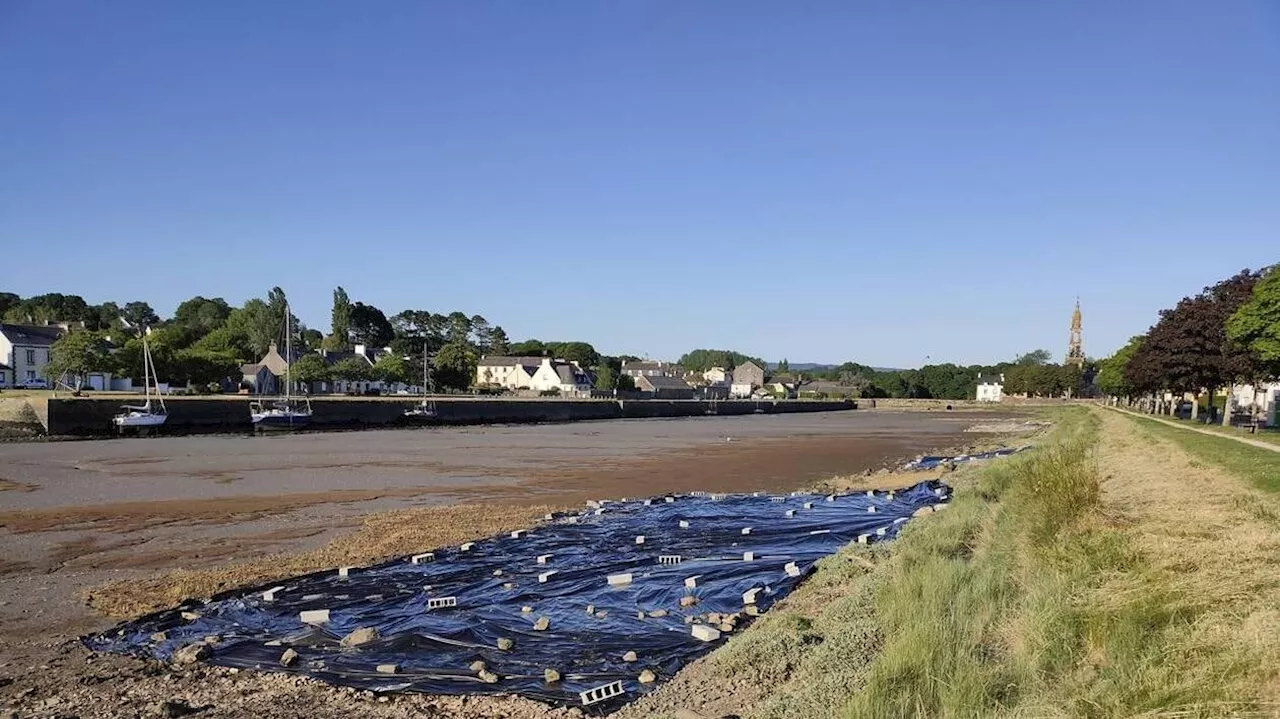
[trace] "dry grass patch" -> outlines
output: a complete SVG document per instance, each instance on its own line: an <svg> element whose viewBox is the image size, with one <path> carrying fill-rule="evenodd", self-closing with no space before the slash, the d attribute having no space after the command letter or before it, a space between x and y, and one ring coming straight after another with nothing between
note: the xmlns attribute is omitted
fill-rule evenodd
<svg viewBox="0 0 1280 719"><path fill-rule="evenodd" d="M531 526L549 512L560 511L560 507L534 506L459 505L455 506L400 510L369 515L356 533L333 540L322 548L303 553L274 555L256 561L203 570L178 570L151 578L114 582L86 590L80 595L95 610L114 618L131 618L176 605L186 598L211 596L218 593L339 566L352 566L375 563L389 558L460 543Z"/></svg>

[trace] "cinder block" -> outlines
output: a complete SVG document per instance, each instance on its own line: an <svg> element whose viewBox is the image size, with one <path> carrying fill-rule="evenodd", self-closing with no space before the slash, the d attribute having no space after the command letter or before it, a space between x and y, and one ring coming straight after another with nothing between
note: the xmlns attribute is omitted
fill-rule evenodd
<svg viewBox="0 0 1280 719"><path fill-rule="evenodd" d="M545 554L536 556L536 563L540 565L545 565L552 558L553 554Z"/></svg>
<svg viewBox="0 0 1280 719"><path fill-rule="evenodd" d="M544 583L548 581L552 576L558 573L558 570L553 570L539 574L538 579L539 583Z"/></svg>
<svg viewBox="0 0 1280 719"><path fill-rule="evenodd" d="M799 577L802 573L796 562L790 562L783 567L787 575L791 577Z"/></svg>
<svg viewBox="0 0 1280 719"><path fill-rule="evenodd" d="M527 534L527 530L515 530L510 533L510 537L514 539L518 539L522 537Z"/></svg>
<svg viewBox="0 0 1280 719"><path fill-rule="evenodd" d="M691 635L696 638L705 642L710 642L719 639L721 634L719 630L711 626L700 624L694 624L691 629Z"/></svg>
<svg viewBox="0 0 1280 719"><path fill-rule="evenodd" d="M743 553L743 561L750 562L755 560L755 553L751 551L748 551Z"/></svg>
<svg viewBox="0 0 1280 719"><path fill-rule="evenodd" d="M741 534L744 535L750 535L752 532L753 527L746 527L741 530Z"/></svg>
<svg viewBox="0 0 1280 719"><path fill-rule="evenodd" d="M658 564L680 564L682 561L682 555L660 555L658 559Z"/></svg>
<svg viewBox="0 0 1280 719"><path fill-rule="evenodd" d="M645 542L645 535L637 535L634 541L636 545L643 545Z"/></svg>
<svg viewBox="0 0 1280 719"><path fill-rule="evenodd" d="M668 496L664 498L666 503L673 503L675 502L675 498L670 496Z"/></svg>
<svg viewBox="0 0 1280 719"><path fill-rule="evenodd" d="M804 509L811 509L815 506L813 502L806 502L802 505Z"/></svg>
<svg viewBox="0 0 1280 719"><path fill-rule="evenodd" d="M791 518L795 516L796 510L792 509L785 511L785 516L789 518Z"/></svg>
<svg viewBox="0 0 1280 719"><path fill-rule="evenodd" d="M356 567L340 567L338 571L338 577L345 578L349 577L352 570L357 569Z"/></svg>
<svg viewBox="0 0 1280 719"><path fill-rule="evenodd" d="M680 520L679 523L679 527L682 528L689 528L690 524L687 520Z"/></svg>
<svg viewBox="0 0 1280 719"><path fill-rule="evenodd" d="M307 610L300 612L300 621L305 624L319 625L326 624L330 621L330 613L328 609L319 609L315 610Z"/></svg>
<svg viewBox="0 0 1280 719"><path fill-rule="evenodd" d="M435 557L434 552L425 552L411 556L411 563L417 564L434 561Z"/></svg>
<svg viewBox="0 0 1280 719"><path fill-rule="evenodd" d="M284 590L284 586L277 586L263 592L262 599L265 601L270 602L275 600L275 595L279 592Z"/></svg>
<svg viewBox="0 0 1280 719"><path fill-rule="evenodd" d="M453 596L446 597L430 598L427 601L427 610L443 608L457 607L457 598Z"/></svg>
<svg viewBox="0 0 1280 719"><path fill-rule="evenodd" d="M583 706L589 706L621 695L625 693L623 686L621 681L615 681L608 684L584 691L579 693Z"/></svg>
<svg viewBox="0 0 1280 719"><path fill-rule="evenodd" d="M870 513L876 513L878 512L877 508L873 505L867 507L867 512Z"/></svg>
<svg viewBox="0 0 1280 719"><path fill-rule="evenodd" d="M753 588L743 593L742 600L744 605L756 604L758 594L763 590L760 588Z"/></svg>
<svg viewBox="0 0 1280 719"><path fill-rule="evenodd" d="M870 538L870 534L862 534L858 536L857 541L860 544L869 544Z"/></svg>
<svg viewBox="0 0 1280 719"><path fill-rule="evenodd" d="M624 574L608 575L607 578L607 582L609 586L625 586L632 583L632 573L622 573Z"/></svg>
<svg viewBox="0 0 1280 719"><path fill-rule="evenodd" d="M691 589L697 587L702 575L692 575L694 576L687 577L684 581L684 586Z"/></svg>
<svg viewBox="0 0 1280 719"><path fill-rule="evenodd" d="M471 551L474 545L474 542L467 542L459 546L461 552L467 552Z"/></svg>

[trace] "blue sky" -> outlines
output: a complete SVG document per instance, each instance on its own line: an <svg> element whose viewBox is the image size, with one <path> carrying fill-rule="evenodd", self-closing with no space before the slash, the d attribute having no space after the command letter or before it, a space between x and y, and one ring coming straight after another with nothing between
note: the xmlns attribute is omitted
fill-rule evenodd
<svg viewBox="0 0 1280 719"><path fill-rule="evenodd" d="M164 315L190 295L221 296L236 304L280 284L305 322L326 329L333 286L391 313L407 308L480 313L516 338L583 339L602 351L672 358L694 347L733 348L767 358L912 367L925 362L991 363L1039 346L1063 353L1072 303L1082 297L1087 353L1103 356L1151 324L1158 309L1244 267L1280 261L1280 6L1270 0L1079 2L333 2L120 2L0 0L0 289L27 295L51 291L83 294L88 301L147 299Z"/></svg>

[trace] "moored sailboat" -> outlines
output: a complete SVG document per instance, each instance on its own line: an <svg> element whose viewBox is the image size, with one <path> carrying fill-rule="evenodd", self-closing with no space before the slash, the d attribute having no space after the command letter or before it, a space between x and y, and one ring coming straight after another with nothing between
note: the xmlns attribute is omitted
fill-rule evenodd
<svg viewBox="0 0 1280 719"><path fill-rule="evenodd" d="M122 405L120 413L114 416L113 423L120 430L131 428L149 428L163 425L167 419L167 410L160 392L146 333L142 333L144 374L144 404L140 406L130 405ZM151 394L154 386L157 407L153 405Z"/></svg>
<svg viewBox="0 0 1280 719"><path fill-rule="evenodd" d="M286 304L284 308L285 320L285 348L284 392L279 398L269 404L255 400L251 405L251 421L256 431L286 431L303 428L309 425L312 417L312 410L309 397L304 399L305 405L292 397L291 365L293 360L291 348L292 335L290 310Z"/></svg>

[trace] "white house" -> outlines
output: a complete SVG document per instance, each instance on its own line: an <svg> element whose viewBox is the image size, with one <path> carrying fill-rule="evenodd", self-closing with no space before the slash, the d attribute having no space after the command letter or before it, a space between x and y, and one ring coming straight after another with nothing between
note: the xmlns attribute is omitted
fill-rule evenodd
<svg viewBox="0 0 1280 719"><path fill-rule="evenodd" d="M65 327L54 325L28 325L0 324L0 364L7 365L11 374L12 384L19 385L30 380L45 379L45 368L50 359L50 348L64 333Z"/></svg>
<svg viewBox="0 0 1280 719"><path fill-rule="evenodd" d="M996 375L979 375L977 384L976 395L976 400L984 402L998 402L1002 401L1003 395L1003 384L1004 378L1003 373Z"/></svg>
<svg viewBox="0 0 1280 719"><path fill-rule="evenodd" d="M642 360L622 361L621 368L621 374L629 376L636 380L642 377L674 377L682 375L684 370L680 366L659 361Z"/></svg>
<svg viewBox="0 0 1280 719"><path fill-rule="evenodd" d="M589 392L594 385L591 376L575 362L543 357L523 357L490 356L481 358L477 365L476 382L477 386L497 386L512 390L550 391L557 390L563 393L578 392Z"/></svg>
<svg viewBox="0 0 1280 719"><path fill-rule="evenodd" d="M710 384L714 384L723 383L728 384L732 383L733 376L731 372L722 367L712 367L702 373L702 377Z"/></svg>

